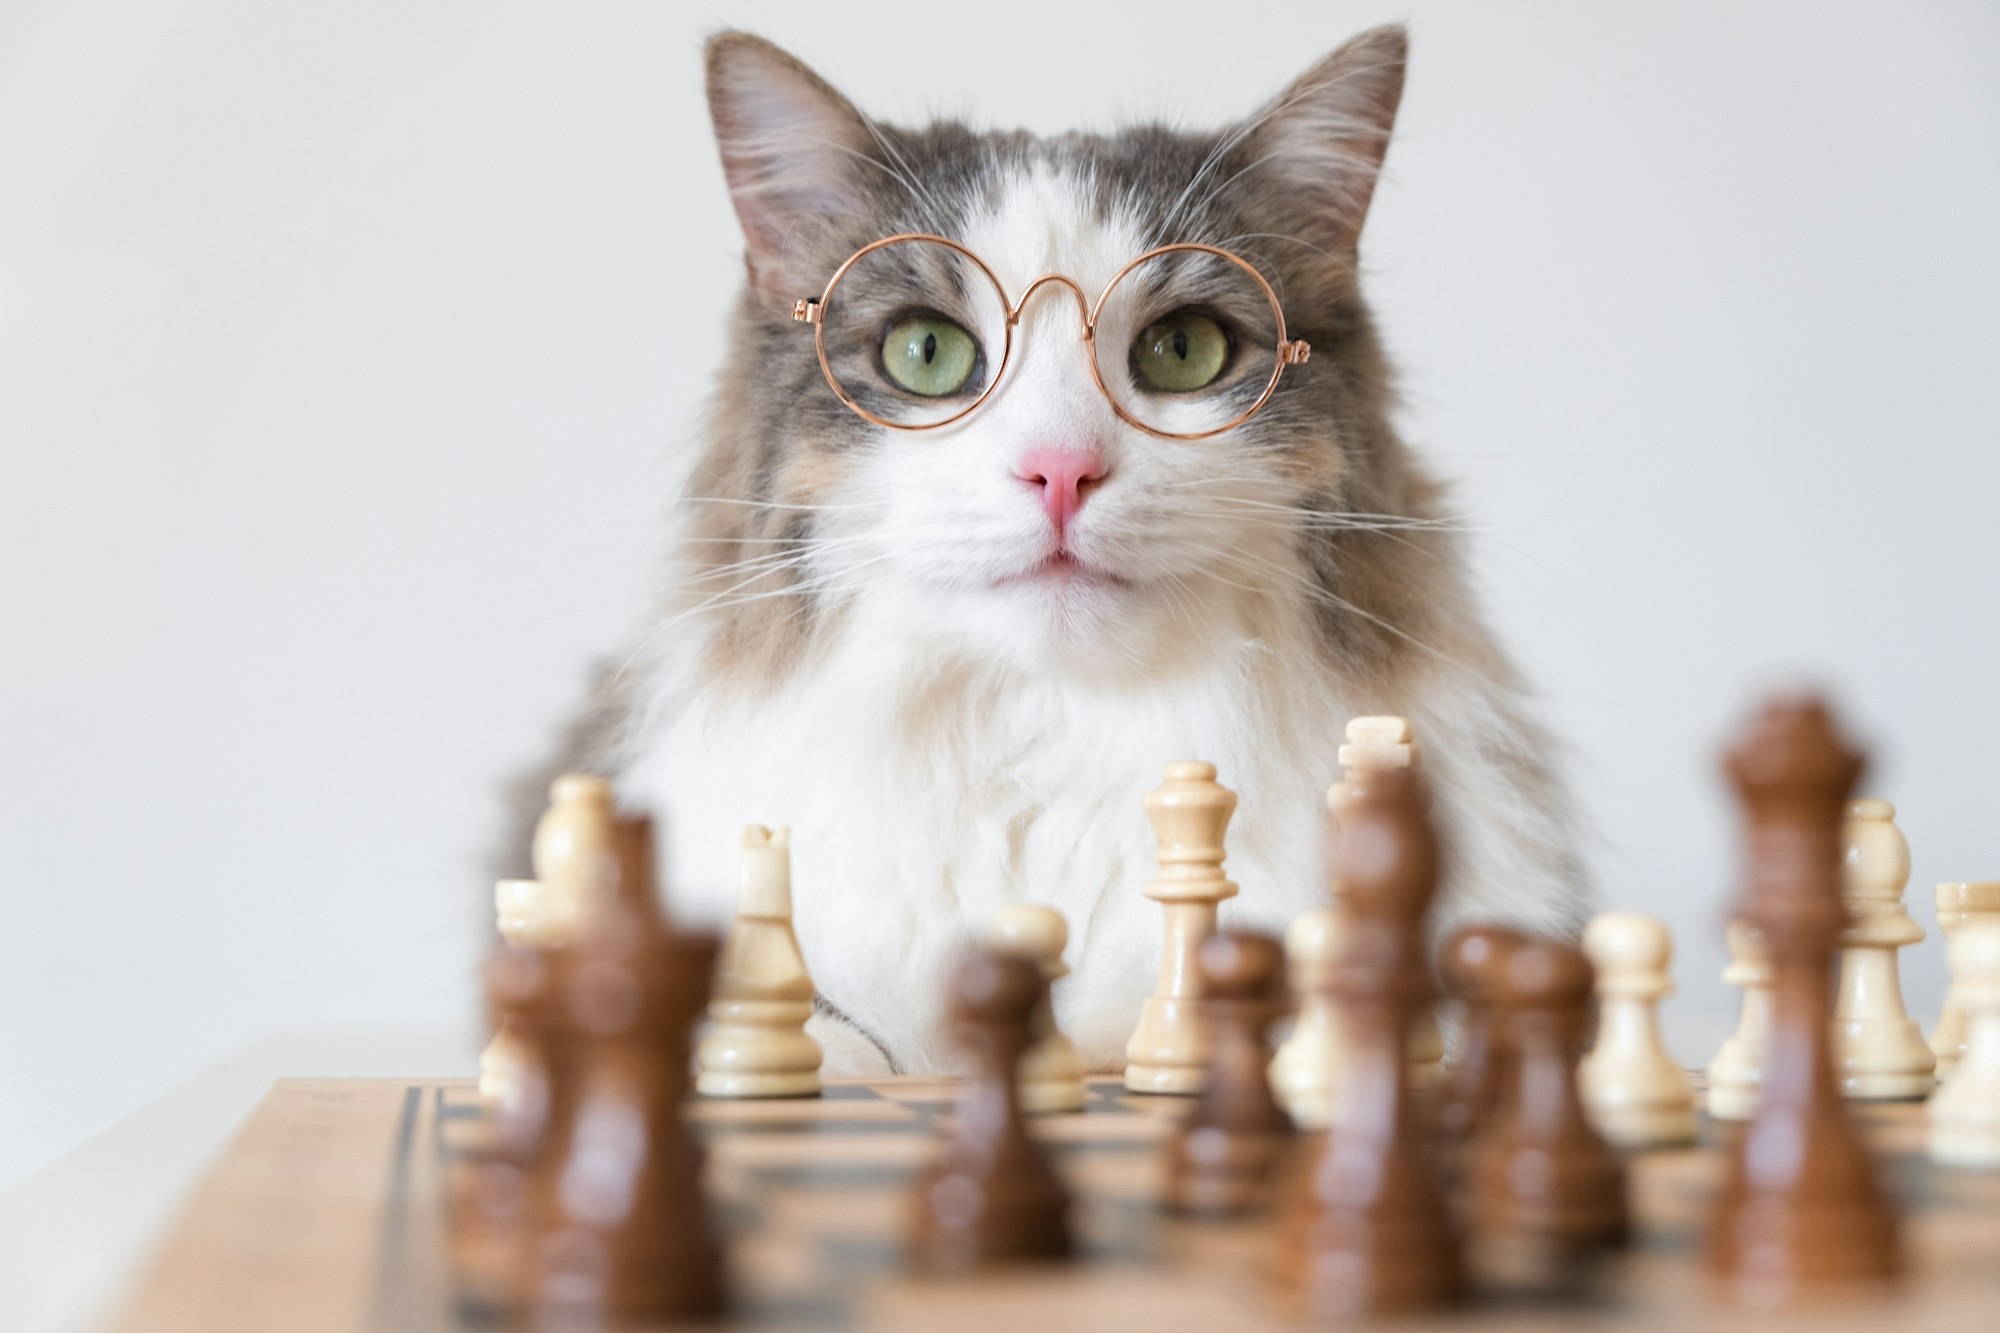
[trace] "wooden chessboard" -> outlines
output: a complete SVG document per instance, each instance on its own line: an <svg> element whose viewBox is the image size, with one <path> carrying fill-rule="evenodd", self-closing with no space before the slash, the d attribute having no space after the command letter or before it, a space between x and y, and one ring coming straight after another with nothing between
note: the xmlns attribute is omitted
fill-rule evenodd
<svg viewBox="0 0 2000 1333"><path fill-rule="evenodd" d="M1275 1307L1258 1262L1269 1246L1257 1223L1204 1224L1166 1216L1159 1209L1159 1147L1186 1102L1128 1095L1115 1080L1095 1081L1087 1110L1034 1122L1074 1189L1081 1258L1069 1265L968 1280L916 1279L900 1271L906 1185L937 1141L954 1089L946 1079L834 1080L818 1100L696 1103L710 1155L711 1195L731 1240L736 1311L731 1326L904 1330L1253 1330L1297 1327ZM479 1327L456 1310L444 1246L442 1181L479 1126L480 1104L471 1081L289 1080L278 1082L194 1194L107 1333L346 1333L360 1329L429 1333ZM1715 1143L1635 1158L1631 1189L1639 1242L1608 1262L1593 1290L1561 1301L1502 1299L1401 1328L1814 1328L1978 1329L2000 1326L2000 1176L1936 1169L1922 1153L1922 1107L1898 1103L1857 1109L1905 1206L1911 1273L1899 1289L1777 1316L1733 1310L1710 1287L1700 1261L1701 1229L1725 1159Z"/></svg>

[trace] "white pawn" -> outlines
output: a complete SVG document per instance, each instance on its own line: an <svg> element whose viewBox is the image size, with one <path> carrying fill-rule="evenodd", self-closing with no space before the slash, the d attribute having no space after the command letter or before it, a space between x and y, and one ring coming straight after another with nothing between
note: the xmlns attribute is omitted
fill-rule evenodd
<svg viewBox="0 0 2000 1333"><path fill-rule="evenodd" d="M1056 1025L1051 994L1046 990L1032 1020L1036 1041L1022 1057L1018 1074L1019 1096L1024 1112L1034 1114L1082 1110L1088 1099L1083 1062L1075 1045ZM1062 957L1067 944L1067 924L1061 913L1051 906L1024 903L1006 906L992 916L987 942L994 950L1020 956L1037 964L1050 984L1070 971Z"/></svg>
<svg viewBox="0 0 2000 1333"><path fill-rule="evenodd" d="M743 828L740 900L717 969L708 1013L715 1027L697 1050L697 1091L713 1098L752 1098L814 1096L820 1092L821 1049L804 1028L813 1011L814 989L793 929L790 887L789 830L752 825Z"/></svg>
<svg viewBox="0 0 2000 1333"><path fill-rule="evenodd" d="M1743 1121L1755 1115L1763 1067L1770 1045L1771 961L1761 935L1749 923L1737 919L1727 927L1727 943L1731 958L1722 978L1744 992L1737 1031L1725 1041L1707 1069L1707 1111L1713 1118Z"/></svg>
<svg viewBox="0 0 2000 1333"><path fill-rule="evenodd" d="M1329 907L1306 912L1294 920L1285 935L1288 980L1299 1006L1292 1031L1279 1048L1267 1069L1272 1092L1300 1129L1323 1129L1330 1123L1334 1090L1344 1051L1337 1008L1328 990L1344 918L1338 910Z"/></svg>
<svg viewBox="0 0 2000 1333"><path fill-rule="evenodd" d="M536 878L542 883L548 928L563 940L577 939L588 916L609 896L619 874L614 831L615 813L610 785L601 777L566 773L553 781L550 804L537 825L532 850Z"/></svg>
<svg viewBox="0 0 2000 1333"><path fill-rule="evenodd" d="M494 889L498 931L509 948L546 948L557 942L548 927L545 887L539 880L498 880ZM522 1058L519 1039L504 1020L479 1057L479 1090L482 1098L495 1103L511 1101L518 1084Z"/></svg>
<svg viewBox="0 0 2000 1333"><path fill-rule="evenodd" d="M1588 1115L1599 1132L1617 1148L1635 1149L1691 1143L1698 1133L1694 1094L1684 1072L1667 1052L1658 1026L1657 1003L1674 988L1668 974L1673 945L1666 924L1647 915L1613 912L1592 918L1583 935L1583 950L1594 966L1599 1010L1596 1044L1579 1065L1579 1086Z"/></svg>
<svg viewBox="0 0 2000 1333"><path fill-rule="evenodd" d="M1959 930L1968 922L1981 919L2000 920L2000 882L1941 883L1936 886L1935 897L1939 926L1947 941L1955 939ZM1937 1059L1937 1077L1941 1082L1951 1077L1964 1052L1966 1041L1966 1018L1955 973L1950 980L1938 1022L1933 1031L1929 1044Z"/></svg>
<svg viewBox="0 0 2000 1333"><path fill-rule="evenodd" d="M1893 821L1895 807L1885 800L1863 799L1849 802L1842 833L1844 856L1842 897L1851 918L1842 932L1838 990L1834 1015L1835 1057L1844 1095L1858 1099L1905 1099L1926 1097L1935 1085L1935 1056L1905 1009L1900 987L1897 950L1922 939L1925 931L1911 918L1901 899L1910 874L1908 842Z"/></svg>
<svg viewBox="0 0 2000 1333"><path fill-rule="evenodd" d="M1979 920L1965 923L1950 942L1949 955L1956 993L1965 1010L1967 1042L1955 1076L1929 1102L1929 1154L1935 1161L1955 1167L2000 1168L2000 921Z"/></svg>

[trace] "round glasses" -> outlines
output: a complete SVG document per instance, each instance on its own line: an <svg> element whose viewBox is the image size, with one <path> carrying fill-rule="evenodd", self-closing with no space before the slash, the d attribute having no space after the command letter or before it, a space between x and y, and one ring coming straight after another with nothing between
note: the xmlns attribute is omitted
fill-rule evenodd
<svg viewBox="0 0 2000 1333"><path fill-rule="evenodd" d="M796 301L793 319L813 326L818 358L832 391L854 412L879 426L914 431L935 429L963 419L992 396L1010 362L1023 309L1036 290L1051 283L1068 289L1077 303L1092 380L1122 421L1162 439L1197 440L1222 434L1244 423L1270 400L1287 366L1306 363L1311 347L1287 336L1282 310L1272 285L1247 260L1214 246L1186 243L1158 247L1125 264L1091 303L1074 279L1055 273L1038 277L1011 303L992 269L969 249L939 235L901 234L862 247L835 271L820 296Z"/></svg>

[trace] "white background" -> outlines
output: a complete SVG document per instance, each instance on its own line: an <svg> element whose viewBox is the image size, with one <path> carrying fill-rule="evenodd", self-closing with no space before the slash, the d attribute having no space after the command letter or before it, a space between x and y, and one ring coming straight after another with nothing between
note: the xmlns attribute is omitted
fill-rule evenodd
<svg viewBox="0 0 2000 1333"><path fill-rule="evenodd" d="M18 1178L260 1033L282 1028L470 1029L500 778L535 754L595 653L613 649L644 607L667 462L691 438L740 256L699 93L699 40L726 21L759 30L800 52L868 109L893 120L946 111L1048 131L1158 113L1206 124L1241 115L1354 30L1399 16L1415 24L1409 94L1363 249L1391 342L1407 371L1409 434L1461 483L1491 608L1572 745L1604 900L1667 915L1681 941L1683 991L1669 1015L1684 1058L1702 1061L1728 1020L1715 929L1732 886L1733 817L1715 782L1715 748L1757 688L1803 675L1832 685L1877 759L1869 787L1898 801L1915 853L1914 912L1930 925L1932 881L2000 876L1995 490L2000 484L2000 9L1972 5L1684 4L933 4L69 3L5 0L0 35L0 1184ZM1908 962L1911 1003L1928 1019L1942 977L1933 937Z"/></svg>

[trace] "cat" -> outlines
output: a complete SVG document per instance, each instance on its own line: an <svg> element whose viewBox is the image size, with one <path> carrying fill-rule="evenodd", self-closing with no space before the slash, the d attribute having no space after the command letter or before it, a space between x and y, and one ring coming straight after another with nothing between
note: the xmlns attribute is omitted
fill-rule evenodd
<svg viewBox="0 0 2000 1333"><path fill-rule="evenodd" d="M1242 893L1222 906L1223 923L1276 930L1326 897L1323 796L1346 721L1360 713L1400 713L1415 723L1448 856L1442 920L1494 917L1553 932L1575 929L1587 903L1572 818L1549 740L1473 598L1442 488L1395 433L1392 373L1357 281L1357 245L1402 94L1407 35L1388 26L1354 37L1241 124L1206 134L1148 125L1106 134L983 133L949 120L910 130L872 121L798 60L754 35L724 31L706 47L707 92L723 167L745 241L745 279L702 444L673 511L669 571L658 612L607 662L550 767L606 774L624 802L662 815L668 899L682 917L720 923L731 914L740 824L791 825L797 930L822 998L811 1027L833 1073L925 1072L952 1068L941 969L1002 903L1053 903L1070 922L1069 974L1054 990L1058 1017L1094 1070L1115 1070L1158 964L1161 914L1140 891L1154 873L1154 847L1140 801L1171 760L1202 757L1241 795L1226 866ZM1192 241L1230 249L1266 276L1310 361L1286 367L1264 410L1211 439L1160 439L1122 420L1091 378L1078 297L1051 281L1025 305L1003 378L979 409L935 431L891 430L850 409L833 390L795 309L863 245L899 233L938 233L989 263L1011 301L1049 272L1092 294L1148 248ZM883 294L917 308L940 297L915 289ZM990 374L1001 353L985 346L966 354ZM881 358L848 376L889 373Z"/></svg>

